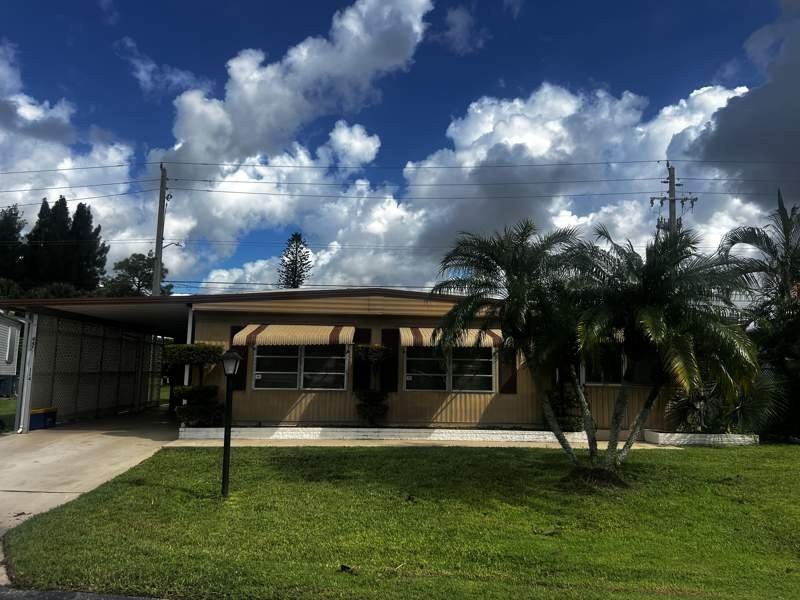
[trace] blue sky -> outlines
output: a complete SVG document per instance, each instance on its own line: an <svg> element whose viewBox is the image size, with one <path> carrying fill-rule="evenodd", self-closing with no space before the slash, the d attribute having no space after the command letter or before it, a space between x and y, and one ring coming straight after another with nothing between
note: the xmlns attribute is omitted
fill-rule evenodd
<svg viewBox="0 0 800 600"><path fill-rule="evenodd" d="M436 153L462 145L465 156L484 142L474 137L445 135L452 123L462 122L465 128L487 112L471 113L469 104L489 97L492 115L508 115L514 100L530 100L522 112L529 122L515 149L505 133L479 152L481 161L494 151L544 161L566 157L618 156L612 134L605 146L596 144L597 131L581 131L575 121L596 123L611 111L620 111L617 127L629 129L626 140L636 139L636 127L647 126L660 141L627 148L619 156L627 159L656 148L660 158L685 137L694 140L729 99L770 83L770 72L745 45L755 32L792 19L792 2L737 0L578 2L488 1L428 3L424 0L391 0L396 11L367 53L398 53L384 61L345 52L331 61L353 60L353 65L326 63L331 49L322 48L316 65L335 73L319 75L315 67L300 67L280 80L315 106L302 117L278 118L248 133L247 121L274 109L268 85L241 102L225 95L232 76L225 63L250 48L264 51L263 61L246 61L244 68L254 70L281 59L306 38L330 39L334 13L351 10L352 2L126 2L62 2L5 2L0 10L0 40L7 46L6 59L22 83L5 87L47 111L63 99L70 113L52 115L69 123L74 135L44 154L56 163L67 155L87 161L117 154L135 163L125 174L135 179L149 173L136 163L158 157L240 162L257 155L262 162L302 145L313 159L342 119L342 144L360 148L361 155L339 147L337 160L355 156L365 169L313 183L346 196L354 178L368 178L369 195L385 199L385 181L400 186L391 190L391 206L350 207L341 222L320 208L278 206L237 215L233 225L210 206L195 214L191 205L214 202L207 193L202 200L177 199L171 207L175 236L211 240L220 235L231 242L223 250L213 244L200 244L189 250L171 249L168 263L181 279L253 281L269 278L272 257L291 230L302 227L310 241L323 251L316 276L332 282L414 284L431 280L435 260L413 271L398 265L393 246L432 247L431 240L449 241L458 226L458 208L449 213L435 205L415 206L403 184L423 184L399 170L372 168L446 160ZM545 210L540 203L530 210L545 226L594 223L603 215L619 219L625 203L576 205L557 197ZM151 219L146 196L117 202L119 210L95 209L108 234L120 239L147 236ZM199 112L220 107L235 123L217 149L210 120L202 144L192 136L206 124ZM559 128L563 125L573 132L569 142L537 149L536 127ZM371 246L362 263L323 249L349 243ZM661 126L658 116L670 105L693 114ZM681 107L694 91L713 87L696 109ZM18 163L0 140L0 166L7 170ZM530 208L523 205L502 213L490 224L497 226ZM381 9L370 0L358 2L366 23ZM759 209L744 202L731 222L758 215ZM530 99L545 84L555 85L558 91ZM117 180L122 174L108 173L84 184ZM136 63L150 69L147 81L135 76ZM380 140L377 152L362 146L371 139ZM541 112L556 111L545 122L535 121ZM115 259L135 246L121 243ZM174 102L183 93L187 100L182 109ZM214 228L201 226L208 220L221 219ZM645 235L621 228L621 235ZM29 185L23 176L10 183ZM264 180L264 172L246 176ZM176 135L175 123L186 124Z"/></svg>

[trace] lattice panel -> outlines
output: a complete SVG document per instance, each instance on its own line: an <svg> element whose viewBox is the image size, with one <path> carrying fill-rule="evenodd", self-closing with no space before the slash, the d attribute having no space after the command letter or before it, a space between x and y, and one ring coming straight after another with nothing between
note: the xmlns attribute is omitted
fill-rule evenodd
<svg viewBox="0 0 800 600"><path fill-rule="evenodd" d="M51 396L52 400L52 406L57 409L60 417L65 419L75 415L78 391L80 356L82 348L81 323L76 321L58 318L56 347L54 351L54 362L55 370Z"/></svg>
<svg viewBox="0 0 800 600"><path fill-rule="evenodd" d="M36 346L36 359L33 365L31 395L31 409L51 407L51 391L54 367L54 354L57 334L56 329L57 322L55 318L45 315L39 315L38 320Z"/></svg>
<svg viewBox="0 0 800 600"><path fill-rule="evenodd" d="M159 403L162 339L100 324L40 315L39 320L31 399L33 408L56 407L60 422L80 416L116 414L121 411L137 410Z"/></svg>

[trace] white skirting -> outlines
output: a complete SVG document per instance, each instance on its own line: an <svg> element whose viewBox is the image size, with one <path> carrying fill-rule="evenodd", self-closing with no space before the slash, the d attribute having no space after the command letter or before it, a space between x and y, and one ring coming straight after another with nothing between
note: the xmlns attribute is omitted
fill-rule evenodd
<svg viewBox="0 0 800 600"><path fill-rule="evenodd" d="M681 446L732 446L755 445L759 443L759 436L754 434L711 434L668 432L661 432L647 429L644 433L644 441L658 445Z"/></svg>
<svg viewBox="0 0 800 600"><path fill-rule="evenodd" d="M498 441L558 443L551 431L529 430L446 429L442 428L355 428L333 427L233 427L232 432L232 439L273 440L404 440L457 441ZM201 428L180 427L179 432L179 439L196 440L223 438L223 427ZM586 442L586 434L582 432L569 432L564 434L570 442Z"/></svg>

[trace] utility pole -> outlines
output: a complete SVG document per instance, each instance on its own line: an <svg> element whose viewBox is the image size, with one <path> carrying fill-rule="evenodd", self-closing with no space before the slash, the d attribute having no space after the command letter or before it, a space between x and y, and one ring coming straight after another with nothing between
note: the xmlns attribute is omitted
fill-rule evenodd
<svg viewBox="0 0 800 600"><path fill-rule="evenodd" d="M676 201L676 192L675 167L667 162L668 176L667 182L668 186L669 210L669 221L668 225L669 231L673 233L677 231L678 227Z"/></svg>
<svg viewBox="0 0 800 600"><path fill-rule="evenodd" d="M161 279L162 265L163 235L167 194L167 172L162 162L160 166L160 185L156 236L154 261L153 270L153 279L152 296L157 296L161 295Z"/></svg>
<svg viewBox="0 0 800 600"><path fill-rule="evenodd" d="M686 196L677 199L677 188L683 185L677 182L675 167L667 161L668 178L661 182L668 185L668 192L667 196L650 197L652 207L657 200L662 207L664 202L668 202L669 215L667 222L660 216L657 223L657 230L666 230L672 233L679 231L682 226L682 219L677 217L677 201L680 200L682 207L682 212L685 212L685 206L688 201L692 210L698 198Z"/></svg>

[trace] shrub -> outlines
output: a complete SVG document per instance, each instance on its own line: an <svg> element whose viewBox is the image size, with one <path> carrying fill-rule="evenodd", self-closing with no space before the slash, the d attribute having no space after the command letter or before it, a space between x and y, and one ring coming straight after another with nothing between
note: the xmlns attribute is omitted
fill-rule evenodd
<svg viewBox="0 0 800 600"><path fill-rule="evenodd" d="M388 395L386 392L378 390L359 390L354 393L359 401L356 406L359 415L371 426L377 426L381 424L388 411L388 406L386 402Z"/></svg>
<svg viewBox="0 0 800 600"><path fill-rule="evenodd" d="M176 408L176 413L181 421L190 427L210 427L222 425L224 406L217 400L218 386L202 385L195 386L184 386L176 387L174 391L174 398L179 404Z"/></svg>
<svg viewBox="0 0 800 600"><path fill-rule="evenodd" d="M389 393L383 389L376 389L376 383L379 377L381 365L386 359L390 351L385 346L364 344L355 346L355 355L356 363L363 362L369 365L370 374L369 381L369 389L355 389L354 393L358 401L356 408L361 418L371 426L377 426L381 424L388 411L388 407L386 403Z"/></svg>
<svg viewBox="0 0 800 600"><path fill-rule="evenodd" d="M786 409L786 398L783 379L769 369L762 369L754 381L746 386L741 386L734 397L725 397L720 386L714 383L709 383L690 393L680 390L668 401L666 408L666 417L671 427L678 431L697 433L761 433L783 415Z"/></svg>
<svg viewBox="0 0 800 600"><path fill-rule="evenodd" d="M583 431L584 428L579 403L574 389L571 384L561 381L545 393L547 393L554 411L559 425L563 431Z"/></svg>
<svg viewBox="0 0 800 600"><path fill-rule="evenodd" d="M222 353L222 347L209 344L198 343L196 344L168 344L164 346L162 361L163 368L165 372L177 366L190 365L201 365L212 364L218 362Z"/></svg>

